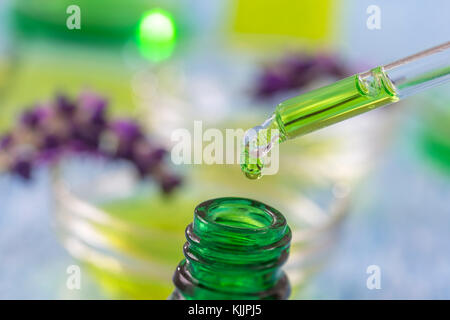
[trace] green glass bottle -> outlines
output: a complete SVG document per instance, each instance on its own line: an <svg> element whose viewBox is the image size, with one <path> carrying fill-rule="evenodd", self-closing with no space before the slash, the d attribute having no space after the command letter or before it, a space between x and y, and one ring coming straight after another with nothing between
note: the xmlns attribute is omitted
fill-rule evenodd
<svg viewBox="0 0 450 320"><path fill-rule="evenodd" d="M185 258L178 266L173 277L173 281L176 288L169 299L209 299L241 299L245 300L264 299L287 299L290 293L290 285L286 275L280 268L288 259L291 236L291 231L283 215L275 209L260 202L248 199L231 197L209 200L202 203L195 208L193 223L189 224L186 230L187 241L183 248Z"/></svg>

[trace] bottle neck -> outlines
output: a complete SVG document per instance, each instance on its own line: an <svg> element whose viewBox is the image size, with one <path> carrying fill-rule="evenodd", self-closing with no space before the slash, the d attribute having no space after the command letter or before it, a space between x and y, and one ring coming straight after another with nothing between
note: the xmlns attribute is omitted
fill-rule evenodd
<svg viewBox="0 0 450 320"><path fill-rule="evenodd" d="M284 217L276 210L257 201L239 198L221 198L204 202L195 208L194 221L186 228L186 235L187 241L184 246L184 254L186 258L178 266L173 279L179 295L187 299L286 299L290 291L288 280L281 267L288 258L291 233Z"/></svg>

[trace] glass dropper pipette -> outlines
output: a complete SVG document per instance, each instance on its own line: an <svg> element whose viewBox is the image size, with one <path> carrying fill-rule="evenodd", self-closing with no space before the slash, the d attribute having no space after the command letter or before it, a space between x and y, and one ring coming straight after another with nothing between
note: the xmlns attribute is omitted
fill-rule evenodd
<svg viewBox="0 0 450 320"><path fill-rule="evenodd" d="M301 136L376 108L396 102L410 95L446 82L450 80L450 41L386 65L377 67L365 72L348 77L327 86L306 93L283 102L278 105L272 115L261 125L248 130L245 135L242 148L241 169L249 179L256 179L262 177L265 156L275 144Z"/></svg>

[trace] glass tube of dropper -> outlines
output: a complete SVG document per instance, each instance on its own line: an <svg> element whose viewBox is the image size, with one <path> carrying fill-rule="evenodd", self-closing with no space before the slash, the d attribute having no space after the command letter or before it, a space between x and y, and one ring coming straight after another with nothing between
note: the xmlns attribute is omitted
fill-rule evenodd
<svg viewBox="0 0 450 320"><path fill-rule="evenodd" d="M298 137L379 107L394 103L405 97L446 82L450 79L450 41L440 45L386 65L374 68L366 72L351 76L324 87L306 93L283 102L278 105L271 117L261 125L249 130L244 138L243 152L241 162L241 167L246 176L252 179L259 178L263 174L264 158L274 144Z"/></svg>

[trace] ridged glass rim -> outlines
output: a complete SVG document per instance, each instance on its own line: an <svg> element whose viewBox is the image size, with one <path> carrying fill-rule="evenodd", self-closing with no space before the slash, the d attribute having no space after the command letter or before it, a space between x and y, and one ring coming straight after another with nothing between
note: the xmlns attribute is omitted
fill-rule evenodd
<svg viewBox="0 0 450 320"><path fill-rule="evenodd" d="M239 232L252 233L265 233L269 230L273 230L283 228L287 223L285 217L276 209L266 204L259 201L247 198L237 197L222 197L213 199L207 200L197 205L194 211L195 216L203 223L212 224L215 226L232 231L234 230ZM271 220L270 224L260 227L251 228L245 227L232 226L217 222L207 214L219 205L230 203L236 204L243 201L247 202L247 205L257 208L262 212L268 215Z"/></svg>

